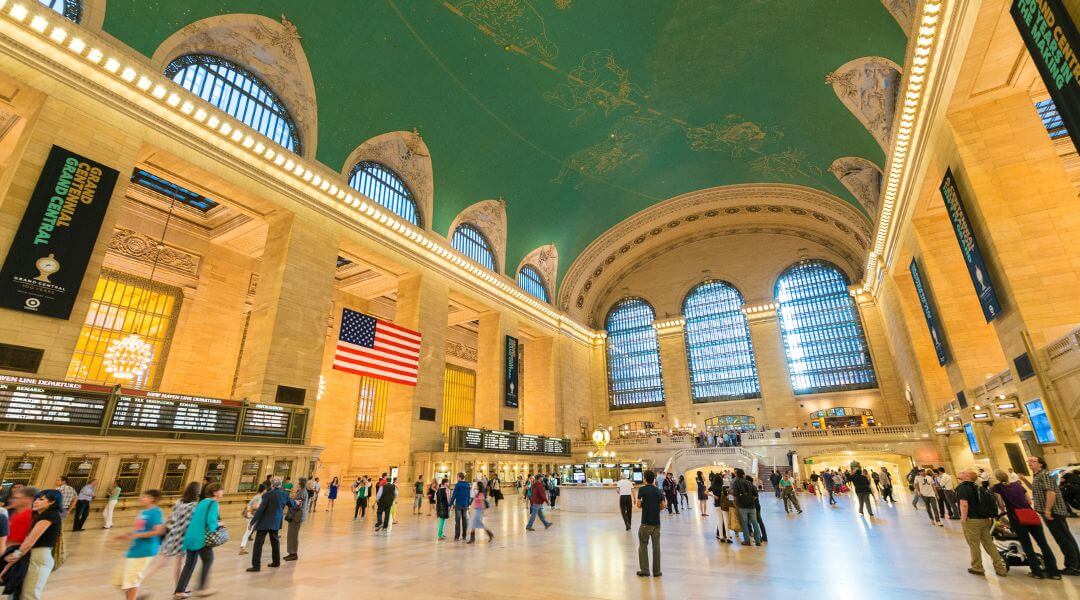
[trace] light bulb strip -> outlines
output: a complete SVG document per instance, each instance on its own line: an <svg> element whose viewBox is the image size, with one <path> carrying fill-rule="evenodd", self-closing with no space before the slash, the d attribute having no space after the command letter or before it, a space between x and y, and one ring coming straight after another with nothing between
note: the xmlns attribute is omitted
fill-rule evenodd
<svg viewBox="0 0 1080 600"><path fill-rule="evenodd" d="M343 176L293 153L181 88L162 75L145 72L144 65L126 61L122 55L96 42L88 43L89 32L79 31L77 36L64 29L72 24L29 0L24 0L4 9L7 2L0 3L0 13L6 20L67 51L62 55L75 56L115 83L128 87L139 96L153 101L176 117L210 134L221 144L231 145L233 151L257 164L262 170L276 170L296 187L325 204L338 210L344 209L352 218L408 247L408 242L426 252L431 259L460 272L475 283L511 298L520 306L545 317L561 328L569 330L588 341L595 340L599 333L532 297L448 247L390 213L380 210L375 202L349 187Z"/></svg>
<svg viewBox="0 0 1080 600"><path fill-rule="evenodd" d="M893 139L891 152L883 185L882 206L873 248L868 257L864 280L859 292L876 291L879 258L883 255L893 221L893 213L901 187L910 181L910 150L919 107L925 102L925 86L929 69L933 66L934 50L940 30L939 24L942 16L943 0L926 0L923 5L922 12L913 25L914 46L912 50L910 65L904 75L906 84L902 93L898 95L899 120Z"/></svg>

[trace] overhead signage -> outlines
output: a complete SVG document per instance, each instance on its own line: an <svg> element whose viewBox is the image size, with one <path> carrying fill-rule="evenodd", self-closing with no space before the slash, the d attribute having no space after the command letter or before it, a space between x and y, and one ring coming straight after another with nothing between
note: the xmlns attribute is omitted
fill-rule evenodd
<svg viewBox="0 0 1080 600"><path fill-rule="evenodd" d="M975 433L973 423L965 423L963 427L969 446L970 451L974 454L979 454L981 450Z"/></svg>
<svg viewBox="0 0 1080 600"><path fill-rule="evenodd" d="M938 321L916 260L914 257L909 267L926 323L932 340L939 365L945 365L948 359L947 352L941 331L938 326Z"/></svg>
<svg viewBox="0 0 1080 600"><path fill-rule="evenodd" d="M518 370L519 360L519 346L517 338L506 334L505 339L505 379L504 384L505 406L513 408L518 408L519 376Z"/></svg>
<svg viewBox="0 0 1080 600"><path fill-rule="evenodd" d="M258 405L247 410L245 415L241 432L243 435L284 437L288 435L288 426L291 413L283 411L282 407L277 407Z"/></svg>
<svg viewBox="0 0 1080 600"><path fill-rule="evenodd" d="M513 454L527 454L568 456L571 451L570 439L556 438L518 433L508 431L486 430L474 428L454 427L451 433L451 451L478 451Z"/></svg>
<svg viewBox="0 0 1080 600"><path fill-rule="evenodd" d="M113 191L119 173L115 170L59 147L53 145L33 191L0 273L0 306L50 317L65 319L69 318Z"/></svg>
<svg viewBox="0 0 1080 600"><path fill-rule="evenodd" d="M1010 13L1072 140L1075 148L1080 149L1080 59L1080 36L1070 15L1061 0L1013 0Z"/></svg>
<svg viewBox="0 0 1080 600"><path fill-rule="evenodd" d="M948 168L940 186L940 191L977 295L987 324L999 316L1001 308L967 214L951 169Z"/></svg>
<svg viewBox="0 0 1080 600"><path fill-rule="evenodd" d="M1040 398L1025 403L1025 408L1027 412L1036 440L1040 444L1049 444L1057 442L1056 436L1043 402Z"/></svg>
<svg viewBox="0 0 1080 600"><path fill-rule="evenodd" d="M0 422L17 423L30 423L93 427L99 427L103 421L108 401L108 393L99 391L95 392L83 391L80 386L73 388L56 388L37 385L0 382Z"/></svg>
<svg viewBox="0 0 1080 600"><path fill-rule="evenodd" d="M125 395L118 399L110 424L112 428L224 434L235 434L239 417L239 409L191 402L176 402L134 397Z"/></svg>

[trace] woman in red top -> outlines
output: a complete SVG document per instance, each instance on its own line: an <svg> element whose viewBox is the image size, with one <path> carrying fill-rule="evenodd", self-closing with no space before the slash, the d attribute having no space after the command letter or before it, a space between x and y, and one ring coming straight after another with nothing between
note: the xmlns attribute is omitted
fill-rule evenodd
<svg viewBox="0 0 1080 600"><path fill-rule="evenodd" d="M31 528L33 513L32 506L33 500L38 490L32 487L23 487L13 491L9 501L9 510L11 514L9 520L9 533L7 541L8 545L16 547L24 541Z"/></svg>

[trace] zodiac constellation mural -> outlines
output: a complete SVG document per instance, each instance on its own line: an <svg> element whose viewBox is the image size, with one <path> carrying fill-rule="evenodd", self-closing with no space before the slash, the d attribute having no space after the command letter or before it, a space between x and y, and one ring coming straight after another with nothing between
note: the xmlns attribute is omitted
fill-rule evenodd
<svg viewBox="0 0 1080 600"><path fill-rule="evenodd" d="M558 57L559 49L547 36L546 25L542 16L527 0L468 0L455 4L446 4L486 33L490 33L497 44L505 46L515 46L525 51L535 50L543 59L549 61Z"/></svg>
<svg viewBox="0 0 1080 600"><path fill-rule="evenodd" d="M629 80L629 71L618 64L611 49L589 51L582 59L578 67L569 73L566 81L543 95L546 101L578 114L570 126L574 127L599 110L606 117L620 108L633 106L646 97L639 86Z"/></svg>

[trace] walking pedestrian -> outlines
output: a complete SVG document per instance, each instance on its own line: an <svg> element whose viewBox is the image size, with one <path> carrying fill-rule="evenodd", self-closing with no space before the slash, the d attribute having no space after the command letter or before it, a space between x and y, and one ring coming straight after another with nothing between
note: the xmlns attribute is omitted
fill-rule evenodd
<svg viewBox="0 0 1080 600"><path fill-rule="evenodd" d="M269 536L270 540L272 560L267 566L276 568L280 566L280 552L279 531L281 527L284 509L289 502L289 494L282 489L282 479L274 476L271 481L270 489L265 492L259 505L251 521L256 533L252 554L252 566L246 570L250 572L259 572L261 568L261 560L262 550L265 538Z"/></svg>
<svg viewBox="0 0 1080 600"><path fill-rule="evenodd" d="M959 509L957 496L955 490L955 484L952 477L947 473L944 467L937 468L937 484L940 489L939 510L939 514L944 518L945 511L947 511L950 519L959 519ZM941 507L944 507L944 512Z"/></svg>
<svg viewBox="0 0 1080 600"><path fill-rule="evenodd" d="M678 496L683 507L688 510L689 509L688 490L688 486L684 475L680 474L677 484L677 488Z"/></svg>
<svg viewBox="0 0 1080 600"><path fill-rule="evenodd" d="M638 536L639 544L638 548L639 568L636 574L640 577L646 577L650 575L657 577L662 576L661 564L660 533L660 511L665 507L666 501L660 490L655 484L656 475L651 469L644 472L645 484L638 490L637 499L637 506L641 512L641 522L639 526ZM649 555L649 544L652 544L652 564L650 572Z"/></svg>
<svg viewBox="0 0 1080 600"><path fill-rule="evenodd" d="M131 540L131 544L114 577L115 582L125 594L128 600L136 600L142 582L158 552L161 538L165 533L164 516L158 504L161 494L160 490L152 489L143 492L138 499L142 509L135 519L132 533L120 534L117 539L124 540Z"/></svg>
<svg viewBox="0 0 1080 600"><path fill-rule="evenodd" d="M627 531L631 530L633 495L633 485L623 473L616 484L616 488L619 498L619 506L621 515Z"/></svg>
<svg viewBox="0 0 1080 600"><path fill-rule="evenodd" d="M855 493L858 499L858 511L861 516L864 512L864 508L869 514L869 516L874 516L873 509L870 499L872 493L870 480L866 476L861 468L857 468L850 478L853 485Z"/></svg>
<svg viewBox="0 0 1080 600"><path fill-rule="evenodd" d="M441 541L445 539L444 532L445 523L449 518L451 501L449 483L449 478L444 478L440 483L438 488L434 491L435 508L438 521L437 540Z"/></svg>
<svg viewBox="0 0 1080 600"><path fill-rule="evenodd" d="M969 548L971 563L968 572L975 575L984 576L981 551L984 550L989 554L996 573L1000 577L1007 576L1007 566L994 545L991 534L998 511L997 500L987 487L977 484L978 476L975 471L968 469L958 473L962 483L957 490L960 517L965 539Z"/></svg>
<svg viewBox="0 0 1080 600"><path fill-rule="evenodd" d="M78 492L75 506L73 524L73 531L83 531L85 522L89 516L90 512L90 507L95 495L95 487L97 483L97 479L92 479L82 486Z"/></svg>
<svg viewBox="0 0 1080 600"><path fill-rule="evenodd" d="M530 516L526 526L526 531L534 531L533 525L537 516L546 529L550 528L553 524L546 520L543 511L544 506L547 500L545 489L540 475L536 475L530 491Z"/></svg>
<svg viewBox="0 0 1080 600"><path fill-rule="evenodd" d="M836 482L833 474L829 469L825 469L821 476L824 485L828 494L828 500L830 505L836 505L837 503L834 497L834 491Z"/></svg>
<svg viewBox="0 0 1080 600"><path fill-rule="evenodd" d="M185 552L185 562L174 591L174 600L181 600L189 596L187 589L197 562L201 562L199 580L196 595L207 596L214 592L208 588L210 573L214 558L213 547L207 544L207 534L215 532L219 529L219 500L225 493L220 483L212 482L203 487L204 498L200 500L191 516L191 521L183 537L183 548Z"/></svg>
<svg viewBox="0 0 1080 600"><path fill-rule="evenodd" d="M885 467L881 467L880 471L881 497L883 501L887 500L890 504L894 504L895 500L893 496L893 485L891 476Z"/></svg>
<svg viewBox="0 0 1080 600"><path fill-rule="evenodd" d="M779 482L779 487L784 504L785 512L790 513L792 509L796 510L800 515L803 512L799 503L790 473L785 473L781 478Z"/></svg>
<svg viewBox="0 0 1080 600"><path fill-rule="evenodd" d="M465 480L465 475L462 471L457 474L458 480L455 484L452 492L451 503L454 511L455 525L455 536L454 540L464 539L467 533L467 519L468 509L471 500L469 484Z"/></svg>
<svg viewBox="0 0 1080 600"><path fill-rule="evenodd" d="M301 477L298 481L298 485L289 503L286 507L285 518L287 525L287 553L283 560L288 561L298 561L299 537L302 526L306 521L310 496L308 491L306 478Z"/></svg>
<svg viewBox="0 0 1080 600"><path fill-rule="evenodd" d="M122 490L118 482L114 480L112 484L108 489L107 498L107 502L102 514L103 518L103 529L111 529L113 526L113 521L114 511L119 499Z"/></svg>
<svg viewBox="0 0 1080 600"><path fill-rule="evenodd" d="M52 572L57 565L53 556L53 547L63 543L61 527L62 521L61 510L64 500L62 493L58 490L42 490L35 495L32 505L32 522L30 530L16 549L7 553L3 559L9 563L15 563L21 559L27 561L26 571L22 581L22 589L18 600L41 600L44 589Z"/></svg>
<svg viewBox="0 0 1080 600"><path fill-rule="evenodd" d="M309 480L308 488L310 499L308 503L310 512L314 512L316 510L317 504L321 491L321 484L317 476L313 480Z"/></svg>
<svg viewBox="0 0 1080 600"><path fill-rule="evenodd" d="M332 512L337 498L340 485L339 478L335 476L332 479L328 487L327 512Z"/></svg>
<svg viewBox="0 0 1080 600"><path fill-rule="evenodd" d="M782 493L779 484L782 478L782 477L778 472L774 470L769 477L770 482L773 488L775 497L779 500L782 496Z"/></svg>
<svg viewBox="0 0 1080 600"><path fill-rule="evenodd" d="M668 472L665 476L662 483L662 490L664 494L668 513L670 514L674 511L675 514L680 514L677 497L677 483L672 473Z"/></svg>
<svg viewBox="0 0 1080 600"><path fill-rule="evenodd" d="M1042 515L1047 528L1061 550L1064 560L1062 574L1074 576L1080 575L1080 550L1066 520L1068 511L1057 481L1048 474L1046 461L1041 457L1031 456L1026 460L1034 475L1032 481L1032 495L1036 510Z"/></svg>
<svg viewBox="0 0 1080 600"><path fill-rule="evenodd" d="M174 564L174 582L179 581L185 557L185 552L183 548L183 540L195 509L199 502L202 489L200 482L192 481L186 486L180 499L175 502L165 525L167 531L161 546L161 558L155 569L171 560Z"/></svg>
<svg viewBox="0 0 1080 600"><path fill-rule="evenodd" d="M352 484L352 490L356 499L354 511L354 522L358 518L365 518L368 498L370 494L370 487L366 477L358 477L356 481Z"/></svg>
<svg viewBox="0 0 1080 600"><path fill-rule="evenodd" d="M256 511L261 503L263 495L267 489L266 484L260 483L257 491L249 501L243 510L242 515L247 522L246 529L244 534L241 539L239 554L241 555L248 554L247 545L255 530L254 524L252 520Z"/></svg>
<svg viewBox="0 0 1080 600"><path fill-rule="evenodd" d="M991 487L997 499L998 511L1006 513L1011 529L1016 535L1027 558L1028 556L1029 576L1037 579L1061 579L1054 554L1049 545L1038 514L1032 508L1025 489L1019 481L1012 481L1009 474L1000 469L995 472L996 484ZM1041 560L1036 559L1032 539L1038 544L1042 553Z"/></svg>
<svg viewBox="0 0 1080 600"><path fill-rule="evenodd" d="M423 477L422 475L417 478L414 487L413 514L417 515L421 514L424 496L424 490Z"/></svg>
<svg viewBox="0 0 1080 600"><path fill-rule="evenodd" d="M926 469L923 473L915 477L913 485L915 492L924 502L926 510L932 524L939 526L943 526L938 510L936 498L936 493L932 470Z"/></svg>
<svg viewBox="0 0 1080 600"><path fill-rule="evenodd" d="M483 488L479 488L472 500L472 516L471 516L469 537L466 543L470 544L474 543L477 529L483 530L487 534L489 542L494 539L493 533L487 529L483 521L483 516L487 496Z"/></svg>
<svg viewBox="0 0 1080 600"><path fill-rule="evenodd" d="M392 524L392 511L397 500L398 491L395 479L384 483L377 492L376 509L377 507L375 531L385 531L389 530Z"/></svg>

